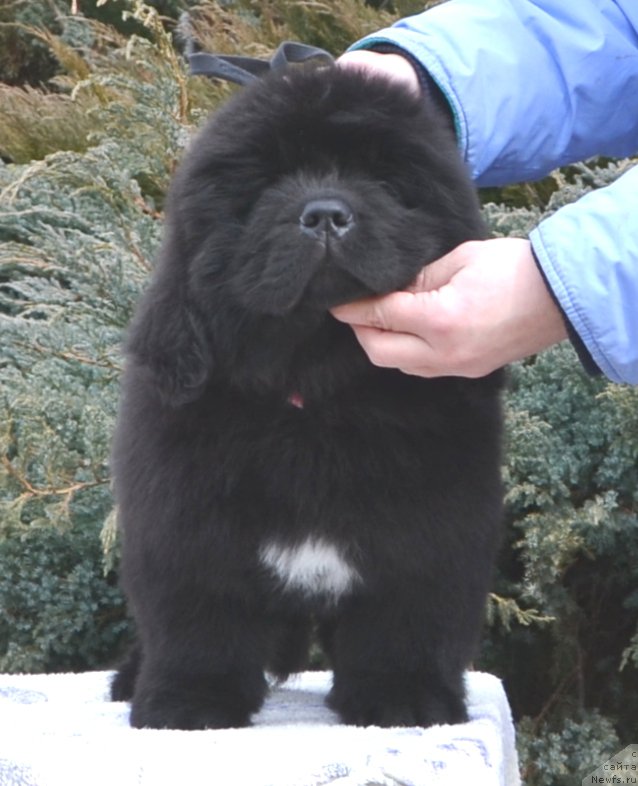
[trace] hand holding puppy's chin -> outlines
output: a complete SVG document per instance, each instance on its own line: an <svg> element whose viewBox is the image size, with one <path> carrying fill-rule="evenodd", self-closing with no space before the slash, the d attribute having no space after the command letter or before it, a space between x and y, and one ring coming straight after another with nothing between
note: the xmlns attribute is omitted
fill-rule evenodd
<svg viewBox="0 0 638 786"><path fill-rule="evenodd" d="M397 368L407 373L424 377L449 376L479 377L511 362L521 360L565 339L567 335L565 323L538 269L528 240L517 238L496 238L463 243L441 258L424 267L407 290L351 303L331 310L335 318L351 325L360 344L374 365Z"/></svg>

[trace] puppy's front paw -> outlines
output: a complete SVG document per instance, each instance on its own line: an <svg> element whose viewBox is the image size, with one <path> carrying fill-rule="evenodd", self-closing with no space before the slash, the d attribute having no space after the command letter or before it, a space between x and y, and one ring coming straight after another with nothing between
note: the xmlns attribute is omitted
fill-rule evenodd
<svg viewBox="0 0 638 786"><path fill-rule="evenodd" d="M426 727L438 724L452 724L465 722L468 718L462 692L448 689L440 685L424 683L423 679L416 675L400 675L370 674L363 676L359 675L346 678L335 678L334 685L326 701L328 705L337 712L343 722L350 725L390 727L401 726L415 726Z"/></svg>

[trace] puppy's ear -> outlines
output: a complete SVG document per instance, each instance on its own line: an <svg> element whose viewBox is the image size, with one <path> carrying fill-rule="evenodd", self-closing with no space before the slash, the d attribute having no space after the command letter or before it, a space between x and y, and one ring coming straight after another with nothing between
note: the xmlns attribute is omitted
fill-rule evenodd
<svg viewBox="0 0 638 786"><path fill-rule="evenodd" d="M212 366L210 343L196 305L188 290L189 274L186 261L187 256L174 228L169 228L164 240L157 266L148 288L139 303L130 327L125 347L126 354L130 362L150 373L157 390L163 400L171 406L177 406L195 400L208 380Z"/></svg>

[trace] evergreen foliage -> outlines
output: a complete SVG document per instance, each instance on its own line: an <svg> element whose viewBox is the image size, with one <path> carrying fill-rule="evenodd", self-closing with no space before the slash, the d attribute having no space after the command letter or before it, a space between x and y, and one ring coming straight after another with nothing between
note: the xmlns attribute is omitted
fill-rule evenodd
<svg viewBox="0 0 638 786"><path fill-rule="evenodd" d="M122 334L151 266L160 235L163 197L177 158L202 116L234 87L189 78L173 43L185 34L180 12L190 8L190 25L206 49L265 56L283 39L304 40L337 53L362 34L388 24L395 15L420 11L414 3L310 2L303 0L237 0L221 3L111 1L76 2L11 0L0 13L0 196L0 671L37 671L101 667L111 662L129 628L117 584L117 552L108 467L109 442L116 409ZM561 346L513 367L506 405L508 446L504 471L507 495L507 535L495 588L488 605L488 630L480 666L503 676L519 724L519 746L527 786L566 786L577 781L638 736L638 390L586 376L569 346ZM535 184L484 192L484 213L495 235L525 235L544 215L617 177L631 161L578 164Z"/></svg>

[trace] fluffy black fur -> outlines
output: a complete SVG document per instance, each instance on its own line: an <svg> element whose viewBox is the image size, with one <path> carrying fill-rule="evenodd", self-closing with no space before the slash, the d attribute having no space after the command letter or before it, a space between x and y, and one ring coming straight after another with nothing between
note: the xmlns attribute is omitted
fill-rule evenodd
<svg viewBox="0 0 638 786"><path fill-rule="evenodd" d="M302 666L312 615L333 665L335 682L328 701L347 724L419 725L466 720L462 677L477 643L500 527L500 372L480 380L418 378L372 366L349 328L330 317L330 306L407 286L421 267L465 240L485 237L474 189L460 160L449 123L429 104L380 79L327 67L299 66L283 75L271 75L235 95L201 130L174 179L168 204L166 234L157 267L131 327L113 459L116 495L123 534L123 581L138 628L139 646L113 682L114 699L132 699L133 726L196 729L247 725L267 694L266 669L281 677ZM307 548L296 578L285 573L286 559Z"/></svg>

